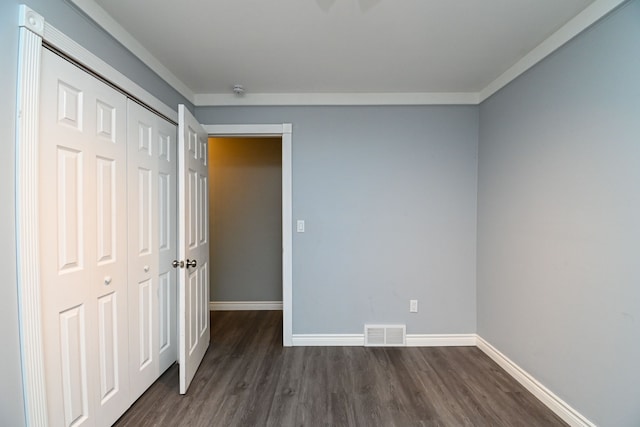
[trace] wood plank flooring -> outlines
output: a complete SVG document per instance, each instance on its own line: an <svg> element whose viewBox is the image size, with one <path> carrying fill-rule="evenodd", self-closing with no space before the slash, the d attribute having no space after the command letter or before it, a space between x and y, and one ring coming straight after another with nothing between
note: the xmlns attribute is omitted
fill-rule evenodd
<svg viewBox="0 0 640 427"><path fill-rule="evenodd" d="M136 426L394 426L401 427L424 426L564 426L563 421L554 414L476 347L401 348L327 347L282 347L282 314L276 311L228 311L211 313L212 344L186 396L178 394L178 367L174 364L130 409L115 425L119 427Z"/></svg>

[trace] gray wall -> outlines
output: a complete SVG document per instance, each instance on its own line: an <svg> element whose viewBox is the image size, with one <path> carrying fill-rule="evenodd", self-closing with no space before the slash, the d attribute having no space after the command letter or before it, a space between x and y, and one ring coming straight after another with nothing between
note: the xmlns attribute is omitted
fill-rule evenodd
<svg viewBox="0 0 640 427"><path fill-rule="evenodd" d="M3 45L3 56L0 62L0 91L4 100L0 104L0 138L3 154L0 158L0 340L0 367L0 425L18 427L25 424L23 404L17 307L15 225L15 111L18 41L18 5L24 3L45 17L48 21L105 60L164 102L173 107L187 101L121 46L63 0L1 0L0 5L0 39ZM187 103L192 110L192 105Z"/></svg>
<svg viewBox="0 0 640 427"><path fill-rule="evenodd" d="M294 233L293 264L293 333L362 333L364 322L407 322L408 333L475 333L475 262L478 108L471 106L416 107L240 107L196 108L196 115L203 124L266 123L293 123L293 218L306 220L306 233ZM408 312L409 299L419 299L420 311L416 315Z"/></svg>
<svg viewBox="0 0 640 427"><path fill-rule="evenodd" d="M604 426L640 426L640 368L640 98L640 2L634 1L606 18L481 105L480 118L478 217L478 333L596 424Z"/></svg>
<svg viewBox="0 0 640 427"><path fill-rule="evenodd" d="M211 301L282 301L282 179L281 138L211 138L209 142L210 194L210 228Z"/></svg>

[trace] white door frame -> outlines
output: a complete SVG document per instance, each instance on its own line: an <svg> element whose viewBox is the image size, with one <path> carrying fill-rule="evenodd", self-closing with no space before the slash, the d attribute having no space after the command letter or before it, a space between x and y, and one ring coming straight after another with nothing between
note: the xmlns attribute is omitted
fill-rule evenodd
<svg viewBox="0 0 640 427"><path fill-rule="evenodd" d="M281 137L282 141L282 267L283 329L283 346L288 347L292 346L292 316L293 312L292 299L292 233L293 229L292 208L292 124L287 123L283 124L275 124L209 125L202 125L211 137L234 136L272 136Z"/></svg>

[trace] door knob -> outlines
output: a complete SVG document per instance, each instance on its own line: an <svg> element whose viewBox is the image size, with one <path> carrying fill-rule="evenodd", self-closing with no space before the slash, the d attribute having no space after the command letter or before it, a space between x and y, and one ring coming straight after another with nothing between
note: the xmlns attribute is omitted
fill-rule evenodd
<svg viewBox="0 0 640 427"><path fill-rule="evenodd" d="M197 265L197 260L191 260L187 259L186 262L186 266L187 268L192 267L196 267Z"/></svg>
<svg viewBox="0 0 640 427"><path fill-rule="evenodd" d="M104 279L104 284L108 286L109 285L111 284L112 280L113 279L109 276L106 276Z"/></svg>
<svg viewBox="0 0 640 427"><path fill-rule="evenodd" d="M148 265L145 265L143 269L144 269L144 272L149 272L149 268L150 269Z"/></svg>
<svg viewBox="0 0 640 427"><path fill-rule="evenodd" d="M175 260L173 261L172 262L172 267L175 268L184 268L184 261L181 261Z"/></svg>

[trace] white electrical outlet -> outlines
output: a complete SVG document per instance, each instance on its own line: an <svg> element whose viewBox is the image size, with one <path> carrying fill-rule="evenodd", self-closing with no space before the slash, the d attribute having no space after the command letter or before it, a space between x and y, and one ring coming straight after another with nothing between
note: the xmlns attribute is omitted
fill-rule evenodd
<svg viewBox="0 0 640 427"><path fill-rule="evenodd" d="M410 304L409 311L413 313L419 312L418 311L418 300L410 300Z"/></svg>

